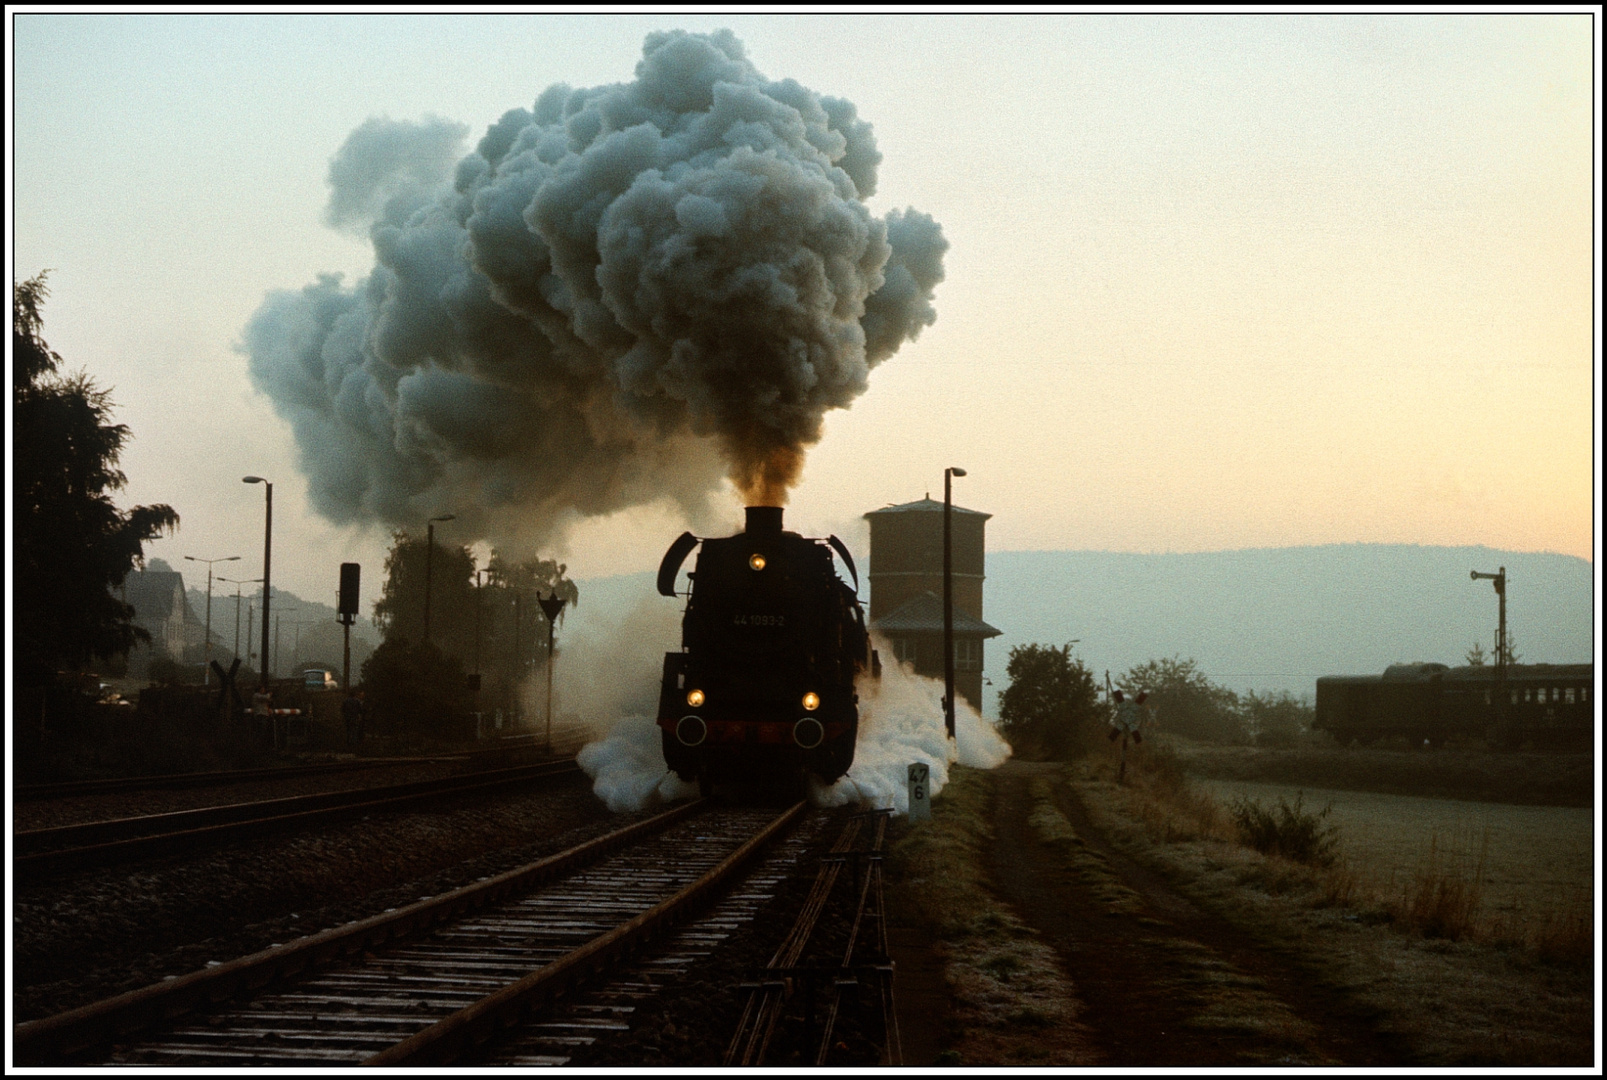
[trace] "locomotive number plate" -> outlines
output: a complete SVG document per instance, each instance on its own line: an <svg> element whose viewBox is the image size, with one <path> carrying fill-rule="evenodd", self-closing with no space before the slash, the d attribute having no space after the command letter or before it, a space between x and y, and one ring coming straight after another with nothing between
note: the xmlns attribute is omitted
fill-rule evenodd
<svg viewBox="0 0 1607 1080"><path fill-rule="evenodd" d="M733 618L733 625L742 626L767 627L779 627L785 625L785 616L780 614L735 614Z"/></svg>

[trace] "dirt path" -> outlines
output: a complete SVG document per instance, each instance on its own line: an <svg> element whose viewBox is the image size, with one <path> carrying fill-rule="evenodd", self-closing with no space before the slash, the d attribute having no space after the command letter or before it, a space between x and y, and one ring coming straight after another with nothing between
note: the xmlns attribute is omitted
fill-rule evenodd
<svg viewBox="0 0 1607 1080"><path fill-rule="evenodd" d="M993 817L996 840L992 867L998 894L1057 951L1086 1009L1081 1019L1092 1029L1105 1065L1116 1066L1346 1065L1350 1066L1409 1064L1407 1048L1375 1030L1372 1018L1335 992L1319 984L1292 959L1269 948L1192 904L1157 874L1119 853L1101 836L1071 790L1059 782L1052 785L1058 808L1084 843L1081 870L1068 868L1065 857L1046 846L1030 823L1033 777L1054 775L1055 766L1012 761L997 770Z"/></svg>

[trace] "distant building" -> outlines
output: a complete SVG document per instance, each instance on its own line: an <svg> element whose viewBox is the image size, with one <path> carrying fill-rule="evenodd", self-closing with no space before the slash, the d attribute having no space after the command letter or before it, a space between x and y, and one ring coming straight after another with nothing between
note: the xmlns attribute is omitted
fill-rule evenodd
<svg viewBox="0 0 1607 1080"><path fill-rule="evenodd" d="M135 609L134 623L148 632L151 638L150 649L152 653L178 659L183 659L188 638L187 625L194 620L188 606L182 574L176 571L147 569L128 573L122 588L123 600Z"/></svg>
<svg viewBox="0 0 1607 1080"><path fill-rule="evenodd" d="M135 609L134 624L150 634L151 643L136 645L129 655L129 673L138 677L145 675L153 658L162 657L179 662L199 662L204 655L206 637L205 624L189 603L182 575L159 560L151 560L162 568L129 572L121 588L121 598ZM215 631L213 637L216 655L219 636Z"/></svg>
<svg viewBox="0 0 1607 1080"><path fill-rule="evenodd" d="M943 680L943 503L929 498L865 513L870 524L869 587L870 628L885 637L894 649L894 660L912 665L917 674ZM985 640L1002 633L982 620L985 551L984 528L989 514L953 506L951 526L951 565L956 692L975 707L981 707Z"/></svg>

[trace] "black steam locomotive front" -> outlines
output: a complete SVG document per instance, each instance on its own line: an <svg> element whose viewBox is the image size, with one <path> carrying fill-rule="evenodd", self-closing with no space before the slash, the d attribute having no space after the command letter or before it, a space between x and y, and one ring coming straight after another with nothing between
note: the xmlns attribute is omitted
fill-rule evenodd
<svg viewBox="0 0 1607 1080"><path fill-rule="evenodd" d="M684 616L682 650L666 654L658 717L667 765L685 780L696 780L707 790L715 783L768 783L803 769L829 783L846 772L853 760L858 718L855 678L871 661L862 608L854 591L834 571L831 552L836 549L853 575L852 560L837 537L822 541L783 531L780 507L749 507L745 532L730 537L702 540ZM666 554L658 575L659 592L673 596L678 568L699 540L684 533Z"/></svg>

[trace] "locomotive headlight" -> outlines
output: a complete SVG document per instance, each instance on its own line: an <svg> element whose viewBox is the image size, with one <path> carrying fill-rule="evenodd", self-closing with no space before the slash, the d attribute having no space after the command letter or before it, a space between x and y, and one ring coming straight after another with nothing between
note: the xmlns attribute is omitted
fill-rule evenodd
<svg viewBox="0 0 1607 1080"><path fill-rule="evenodd" d="M749 563L750 567L756 571L760 571L764 569L766 565L766 559L760 554L756 553L750 556Z"/></svg>
<svg viewBox="0 0 1607 1080"><path fill-rule="evenodd" d="M704 704L705 700L705 695L703 691L699 689L693 689L688 693L686 699L689 706L698 707Z"/></svg>
<svg viewBox="0 0 1607 1080"><path fill-rule="evenodd" d="M812 711L818 708L820 703L820 698L815 692L808 692L803 696L802 703L803 707L808 711Z"/></svg>

